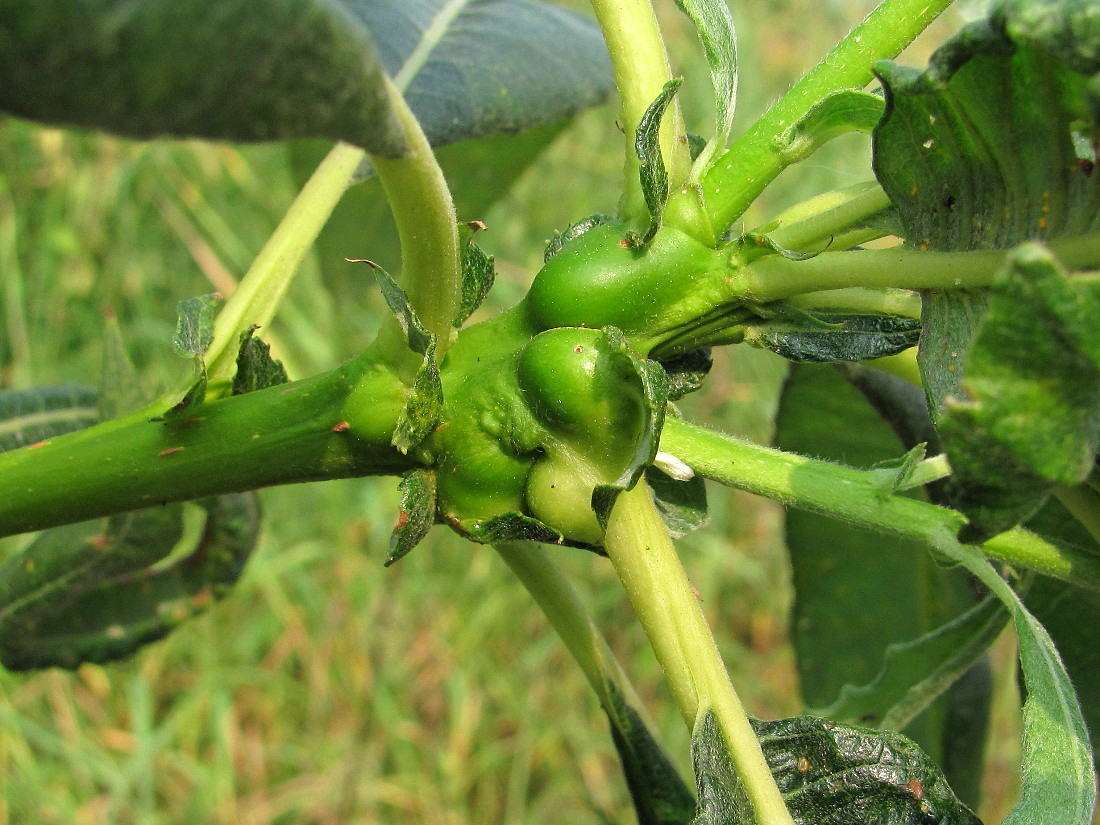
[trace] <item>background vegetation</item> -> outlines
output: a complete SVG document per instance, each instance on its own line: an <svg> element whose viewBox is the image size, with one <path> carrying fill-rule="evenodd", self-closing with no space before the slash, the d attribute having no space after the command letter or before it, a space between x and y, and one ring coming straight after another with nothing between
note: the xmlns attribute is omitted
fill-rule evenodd
<svg viewBox="0 0 1100 825"><path fill-rule="evenodd" d="M264 491L268 521L262 544L232 598L128 663L26 676L0 673L0 825L35 823L146 825L198 823L592 823L629 821L633 815L602 715L581 676L522 588L489 549L467 544L442 528L398 566L382 569L397 501L395 482L369 479ZM176 379L187 366L170 351L176 300L213 289L230 290L290 201L310 146L245 148L177 143L133 143L0 120L0 384L96 383L105 313L116 313L150 394ZM769 503L714 487L713 529L683 542L683 554L738 687L754 715L791 716L801 708L785 627L789 596L778 509ZM482 245L496 255L501 279L489 300L499 307L516 301L540 262L543 240L578 217L614 207L622 153L609 105L569 125L505 195L494 181L467 173L458 192L490 227ZM335 363L369 338L377 308L369 277L339 266L340 256L386 254L384 208L379 200L368 214L344 212L341 233L318 249L269 335L294 377ZM740 117L746 123L871 7L869 0L776 0L734 6L742 43ZM609 565L583 551L561 550L561 563L586 598L647 700L674 754L688 754L687 736ZM706 391L688 401L698 417L765 442L784 363L766 354L737 348L721 354ZM780 181L772 202L869 177L865 138L840 140ZM704 115L708 93L705 71L673 2L659 3L679 68L689 79L683 94L690 124ZM1006 770L991 772L983 814L994 822L1009 805L1012 750L992 749ZM934 27L912 50L914 63L958 23L958 16ZM349 222L364 248L340 250ZM0 556L17 550L26 538L0 541ZM1014 684L1004 683L1001 701L1013 702Z"/></svg>

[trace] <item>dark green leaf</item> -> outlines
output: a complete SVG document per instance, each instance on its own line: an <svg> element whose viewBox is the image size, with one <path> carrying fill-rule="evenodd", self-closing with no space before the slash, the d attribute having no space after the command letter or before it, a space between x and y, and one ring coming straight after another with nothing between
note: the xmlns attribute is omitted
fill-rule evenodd
<svg viewBox="0 0 1100 825"><path fill-rule="evenodd" d="M614 222L616 218L606 215L596 213L574 224L565 230L555 235L548 243L544 253L544 262L547 262L556 255L571 241L595 227Z"/></svg>
<svg viewBox="0 0 1100 825"><path fill-rule="evenodd" d="M951 291L925 291L922 296L922 326L928 332L921 336L918 353L918 361L928 400L928 406L934 420L938 422L942 415L945 402L950 395L958 397L965 359L969 351L973 334L985 313L988 301L986 291L955 290Z"/></svg>
<svg viewBox="0 0 1100 825"><path fill-rule="evenodd" d="M177 305L177 323L173 344L178 353L186 357L200 357L204 355L212 342L214 333L214 308L221 300L221 295L216 292L180 301Z"/></svg>
<svg viewBox="0 0 1100 825"><path fill-rule="evenodd" d="M362 261L370 266L375 276L385 300L406 337L408 345L412 351L420 355L425 355L434 344L433 336L418 318L405 292L383 267L372 261Z"/></svg>
<svg viewBox="0 0 1100 825"><path fill-rule="evenodd" d="M485 520L464 520L451 524L457 531L471 540L479 543L490 544L511 541L532 541L551 544L564 544L568 543L560 533L542 522L520 513L504 513Z"/></svg>
<svg viewBox="0 0 1100 825"><path fill-rule="evenodd" d="M992 289L987 313L974 338L958 396L948 397L939 430L953 469L949 484L950 502L971 519L963 534L963 541L980 541L1017 524L1036 512L1055 485L1082 483L1092 470L1100 439L1100 345L1095 334L1100 313L1100 283L1096 279L1067 276L1041 245L1026 245L1015 252Z"/></svg>
<svg viewBox="0 0 1100 825"><path fill-rule="evenodd" d="M691 821L691 825L747 825L754 820L751 804L730 758L726 744L714 713L709 709L699 715L692 733L691 748L693 770L699 799L696 817Z"/></svg>
<svg viewBox="0 0 1100 825"><path fill-rule="evenodd" d="M851 89L833 93L816 104L800 119L785 131L779 140L782 150L783 161L788 164L799 162L809 157L826 143L839 136L854 131L870 132L882 116L885 106L883 98L877 94Z"/></svg>
<svg viewBox="0 0 1100 825"><path fill-rule="evenodd" d="M652 466L646 470L645 478L653 492L658 512L673 538L678 538L688 534L706 525L709 520L705 480L700 476L695 476L688 480L674 479L659 469Z"/></svg>
<svg viewBox="0 0 1100 825"><path fill-rule="evenodd" d="M635 150L638 158L642 192L650 215L650 225L642 241L647 243L660 227L663 213L669 194L669 182L660 144L660 128L664 114L682 83L682 78L677 78L666 83L657 98L648 108L640 120L636 131Z"/></svg>
<svg viewBox="0 0 1100 825"><path fill-rule="evenodd" d="M791 628L803 698L810 707L828 707L835 702L846 684L866 684L878 677L888 646L907 643L937 629L972 607L972 598L964 572L943 569L919 543L884 536L811 513L791 509L784 517L795 592ZM781 397L775 443L782 449L866 468L904 454L911 445L902 441L856 389L848 385L834 368L815 365L794 366ZM947 703L938 701L906 730L939 761L951 749L952 731L946 727ZM909 685L918 685L928 674L922 671L908 672Z"/></svg>
<svg viewBox="0 0 1100 825"><path fill-rule="evenodd" d="M390 553L385 562L387 567L404 557L427 535L436 518L436 477L434 472L419 468L404 475L400 483L400 509L397 524L391 536Z"/></svg>
<svg viewBox="0 0 1100 825"><path fill-rule="evenodd" d="M495 279L494 257L488 255L470 239L462 249L462 293L459 308L454 323L454 327L460 327L481 304L490 291Z"/></svg>
<svg viewBox="0 0 1100 825"><path fill-rule="evenodd" d="M420 443L435 427L439 421L443 408L443 391L441 378L436 359L436 343L433 335L413 383L412 394L406 403L392 436L392 443L401 453L406 453Z"/></svg>
<svg viewBox="0 0 1100 825"><path fill-rule="evenodd" d="M196 358L196 378L181 400L167 410L164 414L153 419L164 421L169 424L186 420L189 412L193 407L199 405L205 400L208 383L208 375L205 368L201 362L201 358Z"/></svg>
<svg viewBox="0 0 1100 825"><path fill-rule="evenodd" d="M675 401L701 388L705 379L713 365L709 347L686 352L660 361L668 377L668 401Z"/></svg>
<svg viewBox="0 0 1100 825"><path fill-rule="evenodd" d="M920 336L921 324L915 319L886 315L841 315L822 313L815 313L807 318L785 319L747 325L745 329L746 342L772 351L789 360L800 362L827 362L860 361L892 355L916 345Z"/></svg>
<svg viewBox="0 0 1100 825"><path fill-rule="evenodd" d="M0 452L35 444L59 435L88 427L99 421L98 394L95 389L77 386L57 386L15 391L0 391Z"/></svg>
<svg viewBox="0 0 1100 825"><path fill-rule="evenodd" d="M682 825L688 821L695 808L695 799L664 750L656 740L637 711L629 705L616 684L609 682L608 688L611 706L603 706L610 723L613 740L621 761L637 816L639 825Z"/></svg>
<svg viewBox="0 0 1100 825"><path fill-rule="evenodd" d="M232 395L238 395L282 384L288 382L288 376L281 362L274 360L270 354L270 346L254 336L257 327L253 326L241 334L232 389Z"/></svg>
<svg viewBox="0 0 1100 825"><path fill-rule="evenodd" d="M715 135L711 142L693 157L704 156L700 166L705 168L714 153L725 148L732 129L736 103L738 72L737 41L733 17L725 0L677 0L677 4L693 22L703 48L710 71L715 101Z"/></svg>
<svg viewBox="0 0 1100 825"><path fill-rule="evenodd" d="M184 555L168 557L185 533L181 505L145 510L48 531L0 570L0 657L7 668L20 670L52 666L73 667L83 662L105 662L125 657L143 645L163 637L182 622L224 595L238 578L256 541L259 513L253 494L233 494L200 502L207 513L204 527Z"/></svg>
<svg viewBox="0 0 1100 825"><path fill-rule="evenodd" d="M108 317L105 325L101 373L98 396L98 411L100 420L107 420L118 417L138 409L142 403L142 393L135 368L128 354L117 319L112 312Z"/></svg>
<svg viewBox="0 0 1100 825"><path fill-rule="evenodd" d="M848 684L843 687L836 701L829 708L814 709L816 714L840 721L901 731L933 701L941 695L978 661L1007 624L1009 615L997 599L988 597L963 614L913 641L889 645L885 650L882 668L871 683L859 686ZM914 675L920 675L919 681L914 682Z"/></svg>

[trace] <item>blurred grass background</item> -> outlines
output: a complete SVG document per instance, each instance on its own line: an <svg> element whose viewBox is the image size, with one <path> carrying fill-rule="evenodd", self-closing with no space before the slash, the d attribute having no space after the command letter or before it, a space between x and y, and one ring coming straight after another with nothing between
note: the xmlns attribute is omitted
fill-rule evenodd
<svg viewBox="0 0 1100 825"><path fill-rule="evenodd" d="M126 663L28 675L0 673L0 825L109 823L113 825L411 823L597 823L634 821L603 716L576 668L525 593L490 549L467 544L442 529L393 569L381 568L397 508L395 480L382 478L265 490L268 517L260 548L232 598ZM5 388L72 382L96 384L104 312L115 310L151 396L188 367L170 351L176 300L232 287L294 196L296 176L283 146L237 147L161 142L139 144L0 120L0 279L3 308L0 381ZM711 528L683 541L683 554L737 686L753 714L774 718L800 710L785 625L790 596L776 506L714 487ZM520 297L552 233L593 212L614 210L623 148L608 105L573 123L483 215L490 229L481 241L499 262L493 307L507 306ZM817 59L873 5L863 0L734 3L741 41L740 128ZM333 364L369 339L380 308L365 275L337 273L316 256L305 267L269 336L296 378ZM560 562L586 599L656 718L671 751L687 771L688 737L607 562L582 551L561 550ZM684 403L685 414L766 442L783 365L766 354L738 349L720 354L706 390ZM867 141L842 139L779 180L750 221L804 196L869 177ZM709 81L685 21L671 2L658 2L677 67L689 78L682 95L692 131L707 134ZM912 51L917 63L958 21L938 24ZM385 244L383 219L372 213L363 219L363 237ZM0 553L14 552L24 539L0 543ZM1010 751L1000 772L1014 770Z"/></svg>

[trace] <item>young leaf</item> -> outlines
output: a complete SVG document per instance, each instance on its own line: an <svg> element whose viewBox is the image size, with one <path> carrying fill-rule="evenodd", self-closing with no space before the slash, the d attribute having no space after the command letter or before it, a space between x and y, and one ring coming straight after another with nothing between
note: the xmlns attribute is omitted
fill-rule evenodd
<svg viewBox="0 0 1100 825"><path fill-rule="evenodd" d="M99 420L98 394L95 389L77 386L59 386L20 390L0 391L0 453L45 441L55 436L90 426Z"/></svg>
<svg viewBox="0 0 1100 825"><path fill-rule="evenodd" d="M788 317L762 323L745 325L745 342L767 349L791 361L820 363L868 360L895 354L916 345L920 337L921 324L915 319L886 315L841 315L825 313L808 313L802 317Z"/></svg>
<svg viewBox="0 0 1100 825"><path fill-rule="evenodd" d="M595 227L616 221L614 217L598 213L590 216L576 223L554 236L548 243L544 253L544 262L547 262L556 255L571 241Z"/></svg>
<svg viewBox="0 0 1100 825"><path fill-rule="evenodd" d="M407 295L388 272L376 263L369 261L363 261L370 266L386 302L406 337L408 345L412 351L420 355L425 355L432 344L432 336L417 316Z"/></svg>
<svg viewBox="0 0 1100 825"><path fill-rule="evenodd" d="M674 479L655 467L649 467L645 473L646 482L653 492L656 505L662 520L673 538L680 538L706 525L709 521L705 481L700 475L687 480Z"/></svg>
<svg viewBox="0 0 1100 825"><path fill-rule="evenodd" d="M635 149L639 162L639 171L644 198L650 215L650 226L640 242L646 243L655 235L661 224L663 212L669 195L668 175L660 145L660 128L664 114L682 83L682 77L666 83L661 92L640 119L636 132Z"/></svg>
<svg viewBox="0 0 1100 825"><path fill-rule="evenodd" d="M785 164L792 164L806 159L826 143L841 135L854 131L869 132L876 126L884 111L885 103L881 96L867 92L850 89L833 93L816 104L799 120L785 131L779 140L782 147L782 159Z"/></svg>
<svg viewBox="0 0 1100 825"><path fill-rule="evenodd" d="M893 825L981 825L980 820L955 796L940 770L918 746L901 734L842 725L825 719L806 716L772 721L753 721L753 726L792 817L798 825L853 825L867 823L889 823ZM754 821L745 791L734 769L712 711L701 712L692 735L692 756L699 794L699 812L691 825L724 825Z"/></svg>
<svg viewBox="0 0 1100 825"><path fill-rule="evenodd" d="M273 359L270 354L270 345L253 336L258 327L252 327L241 334L240 345L237 357L237 368L233 380L232 395L238 395L287 383L289 379L282 363Z"/></svg>
<svg viewBox="0 0 1100 825"><path fill-rule="evenodd" d="M387 567L404 557L426 536L436 519L436 473L423 469L418 469L404 475L400 483L400 510L397 524L391 537L391 551L385 562Z"/></svg>
<svg viewBox="0 0 1100 825"><path fill-rule="evenodd" d="M731 133L736 103L738 72L737 42L734 22L726 0L677 0L677 4L693 22L703 48L710 71L715 101L715 136L699 151L693 154L698 174L692 173L696 180L703 173L716 152L725 148Z"/></svg>
<svg viewBox="0 0 1100 825"><path fill-rule="evenodd" d="M406 404L398 421L392 437L392 443L401 453L406 453L420 443L434 428L439 421L443 407L443 392L441 379L436 359L436 344L433 336L424 354L424 359L415 376L411 395Z"/></svg>
<svg viewBox="0 0 1100 825"><path fill-rule="evenodd" d="M458 312L454 321L454 327L460 327L481 304L492 287L495 279L494 257L488 255L470 239L462 249L462 293Z"/></svg>
<svg viewBox="0 0 1100 825"><path fill-rule="evenodd" d="M701 348L683 353L660 361L668 378L668 401L676 401L701 388L713 365L710 348Z"/></svg>
<svg viewBox="0 0 1100 825"><path fill-rule="evenodd" d="M570 544L559 532L538 520L517 512L503 514L484 520L474 520L450 521L452 527L472 541L485 544L515 541L533 541L550 544Z"/></svg>
<svg viewBox="0 0 1100 825"><path fill-rule="evenodd" d="M970 523L961 535L966 542L983 540L1012 527L1036 512L1054 486L1082 483L1092 470L1100 439L1100 346L1096 342L1096 325L1100 315L1100 281L1068 276L1039 244L1019 247L992 289L987 313L973 340L959 396L949 397L938 428L953 469L949 484L949 502L968 516Z"/></svg>

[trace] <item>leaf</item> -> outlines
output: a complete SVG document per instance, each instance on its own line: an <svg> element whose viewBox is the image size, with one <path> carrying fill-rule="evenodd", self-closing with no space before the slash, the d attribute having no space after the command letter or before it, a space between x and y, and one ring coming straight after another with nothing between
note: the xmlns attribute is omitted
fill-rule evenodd
<svg viewBox="0 0 1100 825"><path fill-rule="evenodd" d="M572 544L556 530L536 519L517 512L511 512L485 519L451 520L451 526L464 536L474 542L485 544L493 544L512 541L532 541L551 544L566 545Z"/></svg>
<svg viewBox="0 0 1100 825"><path fill-rule="evenodd" d="M273 359L270 354L270 345L253 336L258 327L253 326L241 334L231 395L239 395L287 383L289 379L282 363Z"/></svg>
<svg viewBox="0 0 1100 825"><path fill-rule="evenodd" d="M656 740L637 711L628 704L622 692L614 682L608 680L609 705L602 706L609 720L613 740L621 761L633 802L639 825L681 825L689 820L695 807L695 799L664 750Z"/></svg>
<svg viewBox="0 0 1100 825"><path fill-rule="evenodd" d="M0 662L13 671L55 666L70 668L84 662L105 662L128 656L141 646L161 637L226 593L239 576L257 538L259 517L254 493L222 496L200 502L207 512L205 524L187 552L176 558L172 549L185 535L181 505L149 509L47 531L0 570ZM167 564L157 563L174 554Z"/></svg>
<svg viewBox="0 0 1100 825"><path fill-rule="evenodd" d="M433 337L417 316L407 295L387 271L374 261L362 261L370 266L387 304L406 337L408 345L413 352L424 356L434 344Z"/></svg>
<svg viewBox="0 0 1100 825"><path fill-rule="evenodd" d="M92 388L77 386L58 386L21 390L0 390L0 452L40 443L53 437L90 426L99 420L98 393Z"/></svg>
<svg viewBox="0 0 1100 825"><path fill-rule="evenodd" d="M799 362L820 362L863 361L895 354L916 345L920 337L921 325L916 319L886 315L843 315L823 313L808 314L806 318L784 318L774 321L745 325L745 340L752 345L767 349L789 360Z"/></svg>
<svg viewBox="0 0 1100 825"><path fill-rule="evenodd" d="M807 159L826 143L840 136L854 131L869 132L876 126L884 111L885 103L880 95L852 89L835 92L818 102L801 118L784 132L777 141L781 148L782 161L786 164L791 164Z"/></svg>
<svg viewBox="0 0 1100 825"><path fill-rule="evenodd" d="M987 313L974 336L959 394L945 399L946 410L938 426L953 470L949 483L949 502L971 520L960 536L966 543L983 540L1012 527L1036 512L1055 485L1082 483L1092 471L1100 440L1100 348L1095 335L1100 312L1100 281L1068 276L1041 245L1024 245L1014 252L991 290Z"/></svg>
<svg viewBox="0 0 1100 825"><path fill-rule="evenodd" d="M736 105L738 64L736 32L733 19L725 0L677 0L677 5L692 21L703 48L710 71L714 93L715 135L705 147L693 155L693 160L698 161L696 169L705 170L715 153L725 148L731 132Z"/></svg>
<svg viewBox="0 0 1100 825"><path fill-rule="evenodd" d="M1003 629L1009 616L997 599L988 597L968 611L914 640L890 645L885 650L882 668L871 682L858 686L850 683L842 687L836 701L828 707L814 710L815 715L873 727L902 730L933 701L959 680L984 654ZM913 682L913 674L921 674L919 681Z"/></svg>
<svg viewBox="0 0 1100 825"><path fill-rule="evenodd" d="M655 467L649 467L645 473L645 479L653 492L659 515L673 538L680 538L706 525L709 520L705 481L702 476L695 476L687 481L674 479Z"/></svg>
<svg viewBox="0 0 1100 825"><path fill-rule="evenodd" d="M549 242L544 252L544 263L548 261L559 253L569 242L598 226L617 221L614 217L602 214L596 213L572 225L565 230L555 235Z"/></svg>
<svg viewBox="0 0 1100 825"><path fill-rule="evenodd" d="M926 291L922 293L922 328L928 332L920 337L918 360L921 377L926 390L928 407L934 421L938 422L942 415L946 398L959 395L964 363L975 331L986 311L988 297L985 291L955 290L951 291Z"/></svg>
<svg viewBox="0 0 1100 825"><path fill-rule="evenodd" d="M977 548L943 540L938 550L963 565L994 593L1011 610L1019 644L1019 657L1027 695L1023 711L1023 761L1021 797L1018 803L1003 821L1001 825L1030 825L1041 822L1056 822L1062 825L1092 825L1096 799L1095 769L1086 726L1076 695L1064 665L1048 633Z"/></svg>
<svg viewBox="0 0 1100 825"><path fill-rule="evenodd" d="M390 553L385 562L387 567L404 557L426 536L436 519L436 509L437 489L435 472L424 469L418 469L405 474L400 483L400 508L398 522L392 534L390 544Z"/></svg>
<svg viewBox="0 0 1100 825"><path fill-rule="evenodd" d="M659 362L664 369L668 378L668 401L675 401L701 388L713 365L710 348L700 348L670 357Z"/></svg>
<svg viewBox="0 0 1100 825"><path fill-rule="evenodd" d="M835 704L846 684L869 684L879 675L888 647L913 641L939 628L970 608L973 603L966 575L941 567L919 543L885 536L818 515L791 509L784 516L795 594L791 618L791 631L804 702L815 709ZM794 366L781 396L774 441L781 449L867 468L903 454L911 442L902 442L892 428L855 388L847 385L836 369L815 365ZM939 761L953 749L953 731L946 725L949 700L943 700L910 725L906 732ZM910 686L918 685L929 675L920 669L897 675L899 685L906 675ZM890 403L880 396L879 409ZM921 496L919 489L907 494ZM920 430L909 427L913 436Z"/></svg>
<svg viewBox="0 0 1100 825"><path fill-rule="evenodd" d="M214 308L221 300L220 293L212 293L183 300L177 304L177 324L173 344L178 353L186 357L200 357L205 354L213 340L214 330Z"/></svg>
<svg viewBox="0 0 1100 825"><path fill-rule="evenodd" d="M939 768L915 743L899 733L864 729L814 717L805 716L773 721L752 721L761 747L796 825L854 825L858 823L882 823L886 825L981 825L980 820L955 796ZM746 793L734 770L712 710L701 713L692 735L692 754L700 800L700 810L692 825L725 825L754 821Z"/></svg>
<svg viewBox="0 0 1100 825"><path fill-rule="evenodd" d="M404 455L426 438L439 422L443 408L443 391L441 378L436 359L436 344L433 336L424 355L424 359L415 376L411 395L406 403L396 425L391 442Z"/></svg>
<svg viewBox="0 0 1100 825"><path fill-rule="evenodd" d="M661 224L662 216L669 194L669 182L660 144L660 128L664 114L683 82L682 77L667 82L658 96L639 120L635 140L635 149L639 162L639 171L644 198L650 215L650 226L640 242L646 243L655 235Z"/></svg>
<svg viewBox="0 0 1100 825"><path fill-rule="evenodd" d="M460 327L481 304L492 288L495 278L494 258L486 253L470 239L462 249L462 291L460 303L454 323L455 328Z"/></svg>

